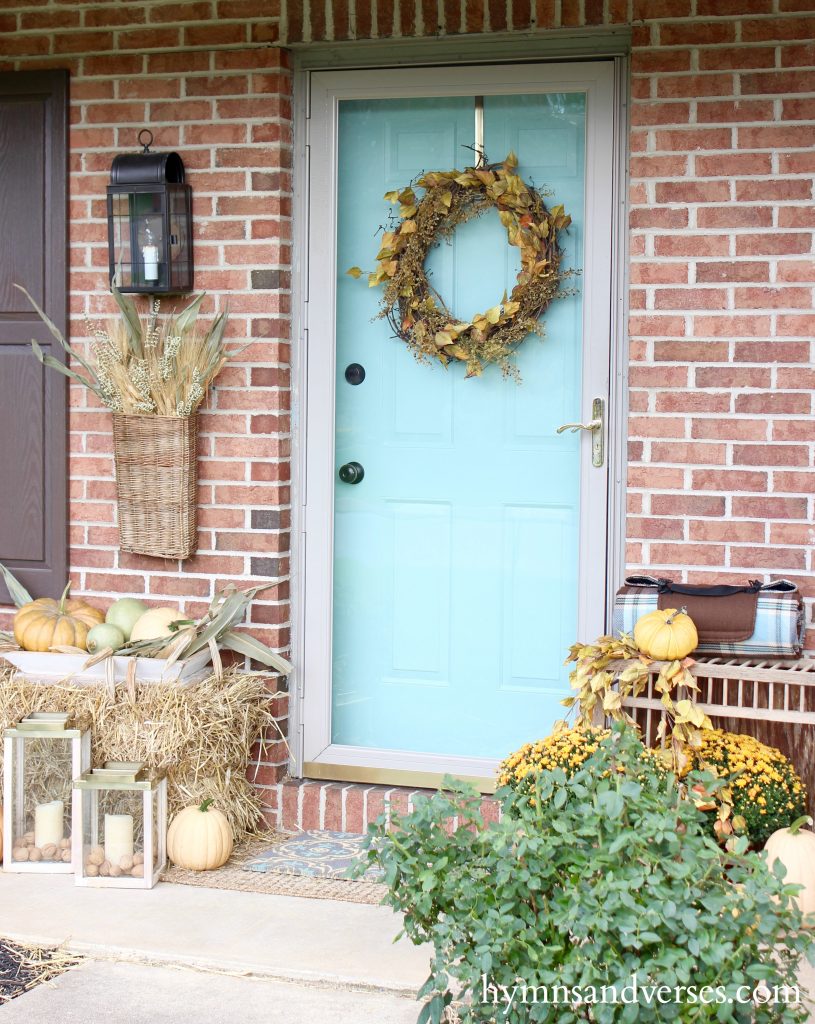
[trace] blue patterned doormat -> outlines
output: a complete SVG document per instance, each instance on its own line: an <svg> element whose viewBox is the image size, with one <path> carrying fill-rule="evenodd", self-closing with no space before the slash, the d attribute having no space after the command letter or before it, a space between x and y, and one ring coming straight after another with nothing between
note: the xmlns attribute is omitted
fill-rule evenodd
<svg viewBox="0 0 815 1024"><path fill-rule="evenodd" d="M366 837L356 834L338 831L303 831L273 846L242 865L244 870L263 873L270 872L319 878L348 879L348 870L364 856L363 844ZM362 878L368 881L380 881L383 876L381 869L374 867L367 870Z"/></svg>

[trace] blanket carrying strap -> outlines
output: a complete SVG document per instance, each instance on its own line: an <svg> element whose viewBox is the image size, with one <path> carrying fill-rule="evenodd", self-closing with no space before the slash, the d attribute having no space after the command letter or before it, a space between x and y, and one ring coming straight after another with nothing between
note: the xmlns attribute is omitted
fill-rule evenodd
<svg viewBox="0 0 815 1024"><path fill-rule="evenodd" d="M713 597L728 597L738 594L755 594L762 590L762 584L760 580L750 580L746 586L726 585L714 585L708 586L679 584L665 578L658 578L658 593L662 594L669 593L686 596Z"/></svg>

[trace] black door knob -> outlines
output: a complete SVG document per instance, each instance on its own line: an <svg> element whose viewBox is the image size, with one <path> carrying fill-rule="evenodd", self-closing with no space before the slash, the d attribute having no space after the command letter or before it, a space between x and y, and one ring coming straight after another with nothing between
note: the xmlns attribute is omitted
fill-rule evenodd
<svg viewBox="0 0 815 1024"><path fill-rule="evenodd" d="M361 384L364 380L366 375L364 367L358 363L352 363L347 366L344 374L346 381L350 384L355 386Z"/></svg>
<svg viewBox="0 0 815 1024"><path fill-rule="evenodd" d="M352 461L339 468L339 477L342 482L349 484L357 484L364 478L364 467L358 462Z"/></svg>

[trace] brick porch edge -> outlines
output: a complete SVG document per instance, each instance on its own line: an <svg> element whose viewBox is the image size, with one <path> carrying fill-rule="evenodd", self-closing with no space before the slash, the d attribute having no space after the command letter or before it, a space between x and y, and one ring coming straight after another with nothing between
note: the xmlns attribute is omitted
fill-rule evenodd
<svg viewBox="0 0 815 1024"><path fill-rule="evenodd" d="M361 833L384 812L403 814L409 811L417 797L433 795L431 790L347 783L299 780L287 780L277 785L278 811L276 825L280 830L291 831L321 829ZM493 797L483 797L481 807L485 821L498 820L500 804ZM458 822L454 819L451 826L456 827Z"/></svg>

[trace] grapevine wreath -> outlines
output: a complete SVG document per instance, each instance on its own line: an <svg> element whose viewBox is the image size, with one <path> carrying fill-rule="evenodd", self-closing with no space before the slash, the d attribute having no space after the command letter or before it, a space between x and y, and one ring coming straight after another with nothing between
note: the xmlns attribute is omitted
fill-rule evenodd
<svg viewBox="0 0 815 1024"><path fill-rule="evenodd" d="M437 359L445 366L452 361L466 362L467 377L481 374L486 363L498 363L504 374L519 377L510 356L529 333L544 334L539 319L553 298L569 294L560 284L575 271L561 271L558 233L572 222L561 204L548 209L540 191L516 174L517 157L511 152L501 164L485 164L460 170L426 172L403 190L386 193L385 199L401 205L382 237L377 269L368 275L369 287L385 286L379 317L387 319L397 337L403 339L420 362ZM456 320L429 280L423 265L431 246L450 239L458 226L494 207L507 232L508 243L520 249L521 268L510 296L466 322ZM357 279L365 273L357 266L347 272ZM414 188L425 190L419 198Z"/></svg>

